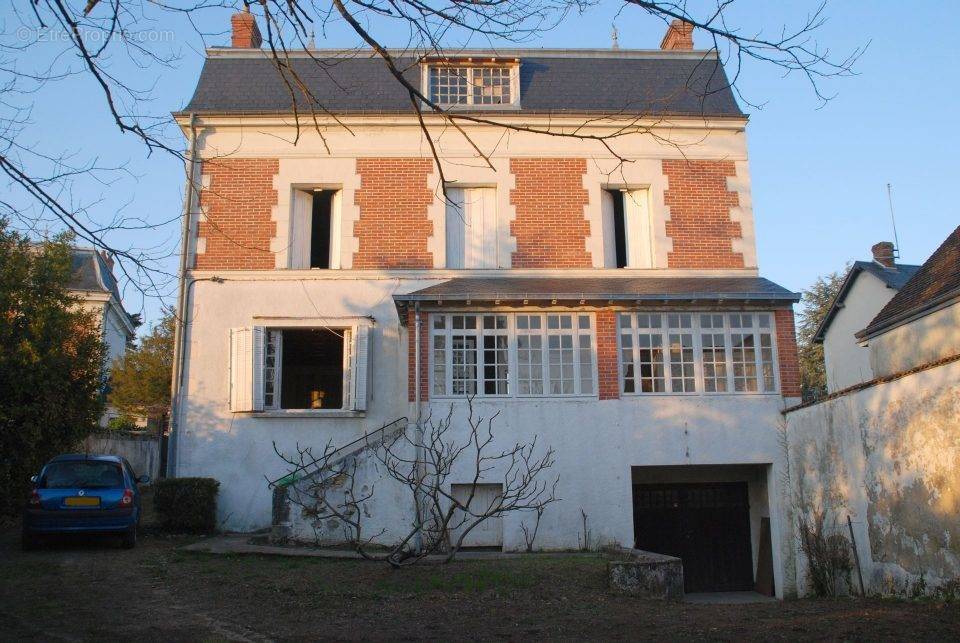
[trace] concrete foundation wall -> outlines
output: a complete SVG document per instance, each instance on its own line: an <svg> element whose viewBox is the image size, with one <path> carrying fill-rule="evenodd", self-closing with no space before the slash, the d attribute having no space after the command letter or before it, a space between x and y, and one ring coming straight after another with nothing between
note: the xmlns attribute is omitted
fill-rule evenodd
<svg viewBox="0 0 960 643"><path fill-rule="evenodd" d="M904 595L922 576L929 590L939 584L960 577L960 362L953 362L786 414L792 496L790 511L798 513L826 512L828 527L848 537L847 516L851 517L868 592ZM806 591L802 556L798 554L800 592Z"/></svg>

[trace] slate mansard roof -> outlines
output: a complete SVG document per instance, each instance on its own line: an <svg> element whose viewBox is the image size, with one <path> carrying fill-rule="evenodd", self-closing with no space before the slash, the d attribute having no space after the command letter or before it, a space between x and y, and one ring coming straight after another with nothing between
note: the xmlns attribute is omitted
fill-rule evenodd
<svg viewBox="0 0 960 643"><path fill-rule="evenodd" d="M855 334L858 339L867 339L960 297L960 227L957 227L941 245L903 286L900 290L881 310L865 329Z"/></svg>
<svg viewBox="0 0 960 643"><path fill-rule="evenodd" d="M480 56L519 60L520 108L489 110L494 113L551 114L612 114L655 116L746 117L737 104L724 70L713 51L569 50L513 49L457 52L454 57ZM315 50L291 53L293 70L318 100L318 107L337 114L412 114L409 96L404 87L391 75L382 59L367 50ZM195 92L188 105L177 114L288 114L294 111L290 89L265 51L226 49L209 49ZM411 84L421 86L421 66L410 52L393 52ZM310 112L310 102L300 90L296 90L297 112Z"/></svg>

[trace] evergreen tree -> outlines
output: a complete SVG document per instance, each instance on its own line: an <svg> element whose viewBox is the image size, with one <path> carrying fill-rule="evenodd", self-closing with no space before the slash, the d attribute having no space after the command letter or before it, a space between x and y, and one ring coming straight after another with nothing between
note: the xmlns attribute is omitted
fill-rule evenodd
<svg viewBox="0 0 960 643"><path fill-rule="evenodd" d="M820 277L807 289L802 292L801 307L798 317L798 346L801 375L802 396L805 401L816 399L826 394L826 377L824 361L823 345L814 341L814 336L818 327L828 312L842 285L846 275L845 271L832 273Z"/></svg>
<svg viewBox="0 0 960 643"><path fill-rule="evenodd" d="M172 370L174 327L173 311L168 309L161 320L153 327L148 335L144 336L134 348L128 349L123 357L116 360L111 368L109 404L125 415L142 416L162 422L169 412Z"/></svg>

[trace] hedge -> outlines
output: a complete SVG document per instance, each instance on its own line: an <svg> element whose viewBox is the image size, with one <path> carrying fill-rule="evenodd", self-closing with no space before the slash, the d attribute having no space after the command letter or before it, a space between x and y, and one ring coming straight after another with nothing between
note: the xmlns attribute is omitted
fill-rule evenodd
<svg viewBox="0 0 960 643"><path fill-rule="evenodd" d="M217 495L220 483L213 478L186 477L162 479L157 482L154 493L154 505L162 530L178 533L210 533L216 530L216 511Z"/></svg>

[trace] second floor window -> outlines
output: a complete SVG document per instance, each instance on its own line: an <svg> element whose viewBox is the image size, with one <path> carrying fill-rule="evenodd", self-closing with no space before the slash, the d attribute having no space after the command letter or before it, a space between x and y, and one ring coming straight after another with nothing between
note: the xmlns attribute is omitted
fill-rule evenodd
<svg viewBox="0 0 960 643"><path fill-rule="evenodd" d="M429 68L429 94L432 101L439 105L510 105L516 102L514 86L514 68L509 66L495 66L491 65L474 67L458 65L434 65Z"/></svg>
<svg viewBox="0 0 960 643"><path fill-rule="evenodd" d="M604 268L653 268L650 218L649 214L648 193L647 189L604 189L601 195L601 203L603 226L602 230L604 245Z"/></svg>
<svg viewBox="0 0 960 643"><path fill-rule="evenodd" d="M448 268L497 268L498 230L496 203L496 189L487 187L467 188L459 188L447 187L446 192L447 199L445 224L446 228L446 264Z"/></svg>
<svg viewBox="0 0 960 643"><path fill-rule="evenodd" d="M290 267L296 269L316 268L323 269L340 268L341 217L341 190L331 189L315 189L309 190L295 189L293 197L293 206L290 251Z"/></svg>

